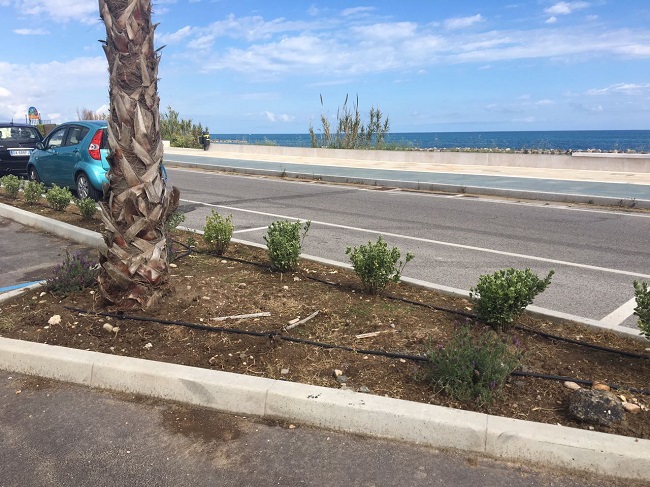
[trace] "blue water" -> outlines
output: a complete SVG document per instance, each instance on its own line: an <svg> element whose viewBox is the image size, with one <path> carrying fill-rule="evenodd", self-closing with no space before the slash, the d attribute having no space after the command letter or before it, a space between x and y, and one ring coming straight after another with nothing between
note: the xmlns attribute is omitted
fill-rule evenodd
<svg viewBox="0 0 650 487"><path fill-rule="evenodd" d="M387 143L403 147L426 149L434 148L445 149L491 149L534 150L587 151L585 150L650 152L650 130L602 130L598 131L523 131L501 132L437 132L415 133L389 133L386 139ZM213 140L221 142L257 144L271 144L292 147L311 147L310 134L210 134Z"/></svg>

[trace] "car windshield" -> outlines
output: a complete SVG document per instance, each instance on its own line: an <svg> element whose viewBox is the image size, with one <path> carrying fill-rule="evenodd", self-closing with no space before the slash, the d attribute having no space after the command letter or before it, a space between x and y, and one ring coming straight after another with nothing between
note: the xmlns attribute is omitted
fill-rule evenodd
<svg viewBox="0 0 650 487"><path fill-rule="evenodd" d="M41 140L41 138L37 128L33 127L15 126L0 126L0 139L4 142L24 143L29 142L37 142Z"/></svg>

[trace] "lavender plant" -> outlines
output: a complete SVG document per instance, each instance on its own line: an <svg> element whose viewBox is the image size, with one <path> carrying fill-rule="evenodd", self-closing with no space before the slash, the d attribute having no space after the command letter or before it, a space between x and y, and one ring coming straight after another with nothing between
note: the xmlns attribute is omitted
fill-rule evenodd
<svg viewBox="0 0 650 487"><path fill-rule="evenodd" d="M521 359L520 344L514 337L511 345L492 331L482 332L474 338L470 326L462 326L456 330L450 341L445 346L431 347L428 352L429 362L428 376L435 388L443 390L454 399L465 402L473 400L480 405L489 404L498 395L509 376L519 366Z"/></svg>
<svg viewBox="0 0 650 487"><path fill-rule="evenodd" d="M51 292L60 296L64 296L72 292L79 291L92 286L95 282L99 272L98 262L85 256L78 252L71 256L66 250L66 255L63 263L55 268L52 276L46 281L46 289Z"/></svg>

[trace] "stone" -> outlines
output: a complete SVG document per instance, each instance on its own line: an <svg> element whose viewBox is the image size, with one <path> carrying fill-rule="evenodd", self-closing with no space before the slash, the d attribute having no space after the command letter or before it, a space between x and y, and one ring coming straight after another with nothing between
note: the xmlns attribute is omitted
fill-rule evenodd
<svg viewBox="0 0 650 487"><path fill-rule="evenodd" d="M369 388L365 386L361 386L358 390L358 392L362 393L366 393L366 394L370 393L370 389Z"/></svg>
<svg viewBox="0 0 650 487"><path fill-rule="evenodd" d="M602 383L594 382L592 386L592 389L595 390L605 391L609 391L612 389L606 384Z"/></svg>
<svg viewBox="0 0 650 487"><path fill-rule="evenodd" d="M609 427L620 422L624 419L624 412L622 403L615 395L608 391L580 389L573 392L569 399L568 406L568 412L570 416L582 422Z"/></svg>
<svg viewBox="0 0 650 487"><path fill-rule="evenodd" d="M57 314L58 315L53 315L53 316L49 318L48 323L50 325L56 325L61 323L61 316Z"/></svg>
<svg viewBox="0 0 650 487"><path fill-rule="evenodd" d="M339 377L343 375L343 371L339 369L336 369L333 371L334 377Z"/></svg>
<svg viewBox="0 0 650 487"><path fill-rule="evenodd" d="M289 374L289 370L288 368L284 368L282 369L281 370L281 375L285 375Z"/></svg>
<svg viewBox="0 0 650 487"><path fill-rule="evenodd" d="M348 379L348 377L344 375L341 375L336 377L337 382L343 384L347 383Z"/></svg>
<svg viewBox="0 0 650 487"><path fill-rule="evenodd" d="M571 390L577 390L581 389L581 386L578 384L572 381L565 381L563 384L565 387Z"/></svg>
<svg viewBox="0 0 650 487"><path fill-rule="evenodd" d="M631 403L625 402L622 406L625 411L632 414L637 414L641 412L641 408L639 405Z"/></svg>
<svg viewBox="0 0 650 487"><path fill-rule="evenodd" d="M107 323L106 322L103 326L103 329L108 332L113 332L113 326L111 324Z"/></svg>

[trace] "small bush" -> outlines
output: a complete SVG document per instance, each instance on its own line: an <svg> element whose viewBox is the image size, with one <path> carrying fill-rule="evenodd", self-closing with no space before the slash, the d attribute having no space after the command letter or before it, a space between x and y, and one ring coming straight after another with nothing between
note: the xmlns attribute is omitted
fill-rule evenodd
<svg viewBox="0 0 650 487"><path fill-rule="evenodd" d="M428 375L434 387L442 389L454 399L465 402L475 400L479 405L488 404L497 396L510 375L519 365L521 358L521 354L516 348L516 343L512 345L505 344L493 331L482 332L474 339L470 326L463 326L457 330L445 347L439 346L435 350L431 347L428 353L430 370Z"/></svg>
<svg viewBox="0 0 650 487"><path fill-rule="evenodd" d="M42 195L45 191L45 186L42 182L32 181L27 181L24 187L23 192L24 197L26 202L31 205L36 204L40 201Z"/></svg>
<svg viewBox="0 0 650 487"><path fill-rule="evenodd" d="M352 248L348 247L346 252L350 257L355 273L359 276L367 291L372 294L376 294L384 290L388 283L393 282L399 282L404 266L414 258L413 254L407 253L404 262L400 261L401 254L399 249L396 246L389 250L386 243L380 235L376 243L368 242L368 245L362 245Z"/></svg>
<svg viewBox="0 0 650 487"><path fill-rule="evenodd" d="M176 211L171 214L168 219L166 223L166 227L168 232L170 232L177 228L181 223L185 221L185 216L183 213Z"/></svg>
<svg viewBox="0 0 650 487"><path fill-rule="evenodd" d="M63 296L72 292L82 290L93 285L99 273L98 267L98 263L83 256L79 253L76 253L71 257L67 251L66 256L62 265L56 267L53 272L53 276L47 280L46 285L47 290L57 295Z"/></svg>
<svg viewBox="0 0 650 487"><path fill-rule="evenodd" d="M93 218L97 210L96 202L91 198L85 198L83 199L75 199L75 204L79 210L81 215L84 220L89 220Z"/></svg>
<svg viewBox="0 0 650 487"><path fill-rule="evenodd" d="M311 221L307 221L304 225L299 221L295 222L283 221L277 221L269 225L266 235L263 237L266 243L272 270L282 272L294 271L297 267L299 258L302 248L302 244L308 232ZM301 229L303 233L301 237Z"/></svg>
<svg viewBox="0 0 650 487"><path fill-rule="evenodd" d="M49 205L54 209L58 211L63 211L71 203L73 196L69 189L60 187L54 184L50 190L46 194L46 199Z"/></svg>
<svg viewBox="0 0 650 487"><path fill-rule="evenodd" d="M206 217L206 222L204 228L204 233L203 238L211 252L215 253L217 255L223 255L227 249L233 234L234 226L232 223L232 214L225 218L212 209L212 214Z"/></svg>
<svg viewBox="0 0 650 487"><path fill-rule="evenodd" d="M550 283L554 270L550 271L546 278L542 280L527 267L524 271L512 268L504 269L489 275L481 275L476 287L470 289L470 297L474 303L474 310L480 319L491 325L498 331L503 331L509 328L515 320L533 300L537 294L543 292Z"/></svg>
<svg viewBox="0 0 650 487"><path fill-rule="evenodd" d="M635 295L637 305L634 310L634 314L638 317L638 326L641 331L641 334L645 336L650 341L650 290L647 282L643 281L642 282L634 281Z"/></svg>
<svg viewBox="0 0 650 487"><path fill-rule="evenodd" d="M16 199L19 193L21 185L21 180L17 176L13 175L7 175L0 178L0 181L8 197L12 199Z"/></svg>

